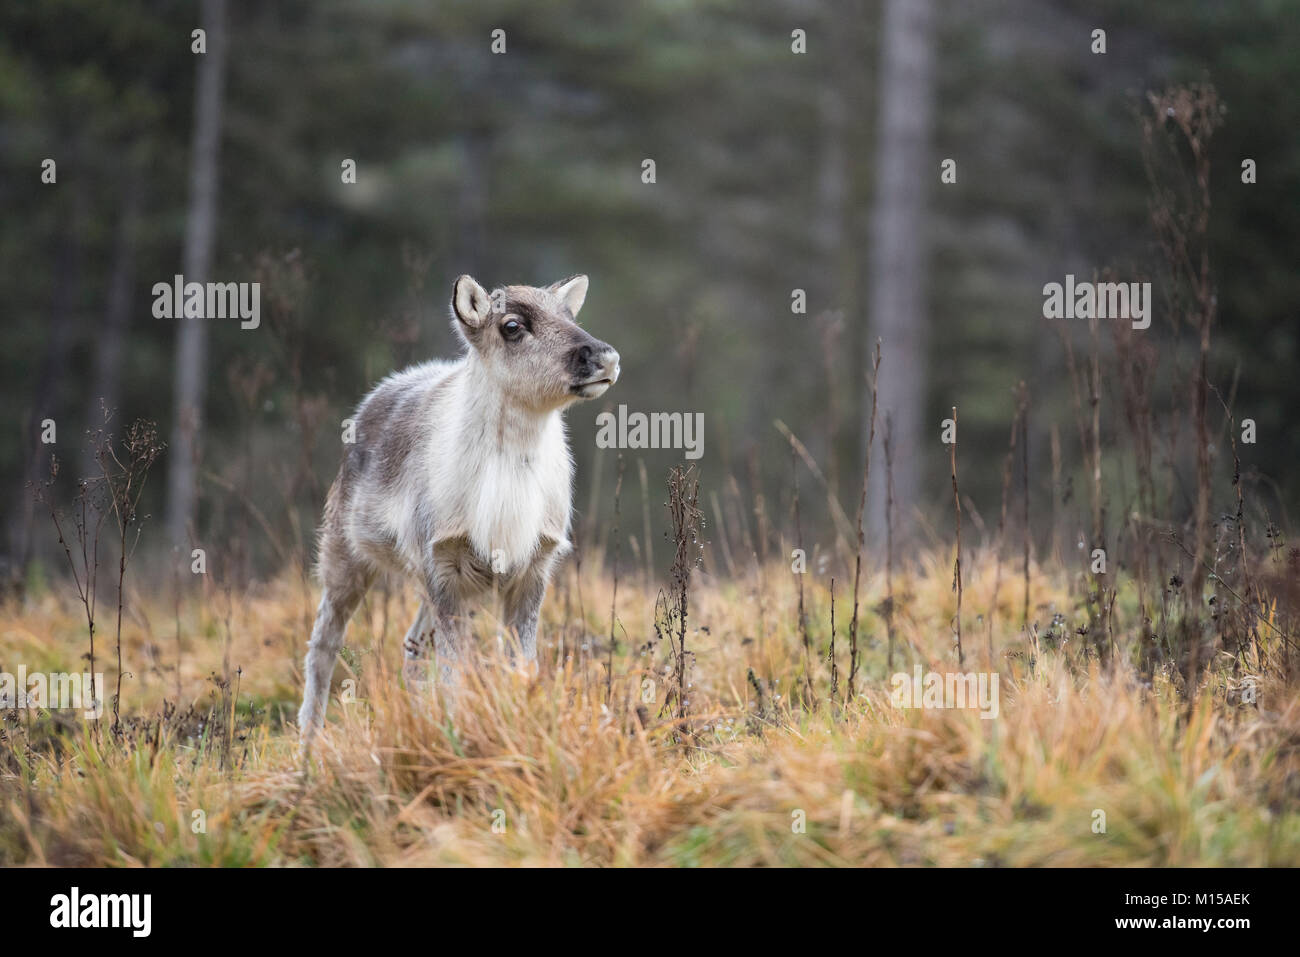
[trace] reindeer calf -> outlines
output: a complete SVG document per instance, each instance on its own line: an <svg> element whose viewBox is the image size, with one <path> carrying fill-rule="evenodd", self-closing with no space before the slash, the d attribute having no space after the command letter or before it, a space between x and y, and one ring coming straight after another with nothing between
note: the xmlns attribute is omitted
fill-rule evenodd
<svg viewBox="0 0 1300 957"><path fill-rule="evenodd" d="M568 549L573 467L561 413L569 404L601 395L619 378L619 353L580 328L574 320L586 297L588 277L579 275L547 287L507 286L489 294L468 275L456 279L451 300L452 325L468 348L457 361L430 361L387 377L364 399L354 417L356 433L328 495L318 541L322 594L305 662L305 690L298 720L304 748L323 721L331 676L348 622L377 574L392 570L416 580L423 601L404 641L404 677L409 688L427 690L429 657L435 649L443 681L450 682L464 650L466 611L495 588L503 600L505 620L524 659L535 660L538 613L553 566Z"/></svg>

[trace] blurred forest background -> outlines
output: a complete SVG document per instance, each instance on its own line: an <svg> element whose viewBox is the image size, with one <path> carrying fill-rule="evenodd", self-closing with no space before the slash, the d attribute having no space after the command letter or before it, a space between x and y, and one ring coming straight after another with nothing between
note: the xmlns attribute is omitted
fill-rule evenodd
<svg viewBox="0 0 1300 957"><path fill-rule="evenodd" d="M834 526L830 497L853 516L869 429L871 348L882 339L876 462L885 412L891 415L899 540L949 539L953 496L939 422L959 407L962 490L977 523L995 524L1018 382L1028 387L1026 463L1037 548L1074 540L1085 472L1064 340L1042 314L1044 284L1101 272L1158 283L1148 346L1161 459L1188 479L1170 493L1174 517L1193 511L1195 446L1184 410L1195 369L1196 333L1167 304L1138 118L1149 90L1211 81L1227 110L1212 142L1209 253L1217 302L1209 379L1258 430L1258 443L1241 449L1244 483L1279 521L1297 505L1300 198L1300 4L1289 0L1097 0L592 2L334 0L330 2L11 0L0 13L0 246L3 553L8 576L63 559L30 486L48 476L51 451L61 459L59 496L91 470L85 430L150 417L168 446L146 488L143 548L162 548L179 528L188 542L240 542L237 575L265 576L306 551L339 456L341 424L372 384L397 366L456 351L446 312L452 278L466 271L488 285L591 275L583 324L621 350L624 376L610 395L568 413L579 477L575 502L580 542L601 545L613 518L616 452L595 449L595 417L604 408L705 413L705 514L748 527L757 494L780 516L792 506L791 453L777 418L805 443L831 494L802 466L804 535L829 547ZM188 280L261 281L262 325L153 318L151 287L180 273ZM1102 381L1108 520L1115 525L1136 506L1118 381ZM663 475L681 451L625 452L624 495L646 496L660 525ZM1215 512L1230 508L1232 456L1215 454ZM1090 349L1086 322L1067 325L1081 362ZM867 535L881 536L881 494L873 490ZM1219 404L1210 399L1216 442L1227 442ZM195 27L208 30L206 54L190 52ZM940 183L943 159L956 159L956 183ZM807 313L791 313L793 289L806 290ZM1256 161L1258 183L1241 182L1243 159ZM57 160L57 182L41 183L44 159ZM57 422L56 444L40 442L44 419ZM806 30L806 53L792 52L793 30ZM1106 53L1091 52L1096 28L1106 30ZM642 182L643 159L656 161L656 182ZM505 30L506 52L491 52L494 29ZM186 400L203 411L187 426Z"/></svg>

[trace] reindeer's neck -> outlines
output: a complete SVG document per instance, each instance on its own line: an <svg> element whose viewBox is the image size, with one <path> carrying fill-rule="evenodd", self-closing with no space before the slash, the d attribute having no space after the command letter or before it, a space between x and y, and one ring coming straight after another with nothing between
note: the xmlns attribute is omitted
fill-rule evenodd
<svg viewBox="0 0 1300 957"><path fill-rule="evenodd" d="M499 390L491 387L475 389L474 384L478 379L479 371L474 369L472 358L465 371L467 375L464 385L468 391L465 413L462 423L462 436L465 441L481 445L497 454L531 456L542 446L560 414L558 410L538 411L521 406Z"/></svg>

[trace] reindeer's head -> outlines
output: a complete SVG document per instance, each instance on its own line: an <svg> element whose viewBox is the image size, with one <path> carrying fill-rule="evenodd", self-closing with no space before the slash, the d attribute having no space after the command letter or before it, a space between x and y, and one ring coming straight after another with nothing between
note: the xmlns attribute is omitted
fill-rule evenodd
<svg viewBox="0 0 1300 957"><path fill-rule="evenodd" d="M473 278L462 274L454 284L451 305L454 326L495 386L516 403L538 410L560 408L579 399L595 398L604 393L619 377L619 355L614 348L585 332L574 320L585 299L589 280L582 274L545 287L506 286L487 293Z"/></svg>

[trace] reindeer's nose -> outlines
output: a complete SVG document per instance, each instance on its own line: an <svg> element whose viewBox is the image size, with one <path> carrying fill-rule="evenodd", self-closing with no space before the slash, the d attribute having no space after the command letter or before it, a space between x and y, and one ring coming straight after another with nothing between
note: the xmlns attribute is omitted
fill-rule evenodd
<svg viewBox="0 0 1300 957"><path fill-rule="evenodd" d="M617 381L620 371L620 357L618 352L613 348L606 345L599 356L599 361L603 370L608 378L611 380L611 384Z"/></svg>
<svg viewBox="0 0 1300 957"><path fill-rule="evenodd" d="M611 383L617 379L619 372L619 354L609 345L593 338L579 345L571 354L572 369L576 377L585 381L605 379L609 379Z"/></svg>

